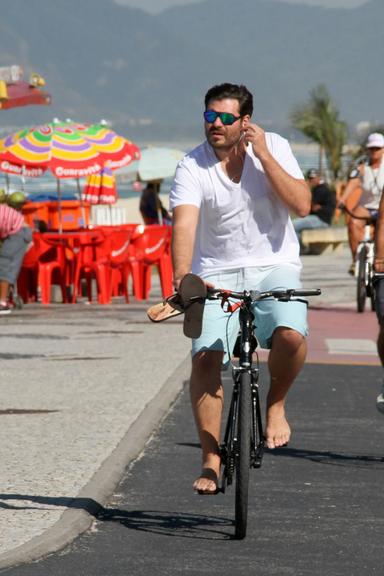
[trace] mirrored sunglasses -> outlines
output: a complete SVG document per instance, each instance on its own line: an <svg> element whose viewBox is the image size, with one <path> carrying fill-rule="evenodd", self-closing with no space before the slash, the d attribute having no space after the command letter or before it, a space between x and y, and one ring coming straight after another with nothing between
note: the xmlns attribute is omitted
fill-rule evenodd
<svg viewBox="0 0 384 576"><path fill-rule="evenodd" d="M234 114L225 112L217 112L213 110L205 110L204 113L204 118L207 123L214 123L218 117L219 117L223 125L231 125L241 118L241 116L235 116Z"/></svg>

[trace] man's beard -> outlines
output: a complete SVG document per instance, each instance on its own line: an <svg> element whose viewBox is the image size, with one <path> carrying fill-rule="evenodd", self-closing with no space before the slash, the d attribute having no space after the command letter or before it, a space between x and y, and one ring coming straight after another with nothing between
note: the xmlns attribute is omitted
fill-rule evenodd
<svg viewBox="0 0 384 576"><path fill-rule="evenodd" d="M206 129L205 131L207 139L212 148L219 150L230 150L236 145L237 145L241 138L241 133L233 135L231 138L228 138L225 133L217 129ZM214 138L215 134L222 136L224 139L215 142Z"/></svg>

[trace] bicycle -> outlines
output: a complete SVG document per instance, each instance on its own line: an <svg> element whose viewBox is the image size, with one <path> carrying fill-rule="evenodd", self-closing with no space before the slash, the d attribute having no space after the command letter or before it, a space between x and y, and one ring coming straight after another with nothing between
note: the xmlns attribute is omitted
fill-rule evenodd
<svg viewBox="0 0 384 576"><path fill-rule="evenodd" d="M376 220L375 216L362 217L356 215L343 204L339 208L355 219L366 221L364 232L363 240L359 242L356 253L355 266L355 270L354 274L357 280L357 290L356 294L357 304L357 311L361 313L365 308L366 298L369 297L371 302L371 310L375 310L375 292L373 286L373 280L374 272L373 268L374 254L374 242L371 238L371 225L375 224Z"/></svg>
<svg viewBox="0 0 384 576"><path fill-rule="evenodd" d="M221 465L222 471L218 491L225 493L226 487L232 484L236 477L235 500L235 539L242 539L246 536L248 509L248 492L250 468L261 468L264 449L264 441L263 426L259 393L259 365L253 366L253 356L258 344L254 332L254 315L252 309L252 304L258 301L266 299L273 299L286 302L293 300L308 304L307 300L301 300L302 296L314 296L322 294L320 289L295 289L273 290L264 292L252 291L235 292L227 290L215 289L210 289L207 294L206 299L221 299L223 308L227 312L232 313L239 309L240 320L239 345L239 359L238 366L232 365L233 388L232 395L223 441L220 447ZM237 301L231 304L230 299Z"/></svg>

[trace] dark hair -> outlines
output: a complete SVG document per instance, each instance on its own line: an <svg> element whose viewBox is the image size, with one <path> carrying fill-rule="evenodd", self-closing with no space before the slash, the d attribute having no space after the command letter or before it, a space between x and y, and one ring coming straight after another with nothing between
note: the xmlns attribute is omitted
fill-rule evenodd
<svg viewBox="0 0 384 576"><path fill-rule="evenodd" d="M216 85L209 89L205 96L205 108L207 109L209 102L213 100L222 100L228 98L238 100L239 103L240 115L243 116L247 114L251 116L253 111L253 96L245 86L228 83L224 83L219 85Z"/></svg>

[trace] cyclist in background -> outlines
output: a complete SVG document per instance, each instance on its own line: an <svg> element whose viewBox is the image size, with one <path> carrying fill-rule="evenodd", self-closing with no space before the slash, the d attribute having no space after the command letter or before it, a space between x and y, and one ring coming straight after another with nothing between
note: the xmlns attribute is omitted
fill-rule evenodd
<svg viewBox="0 0 384 576"><path fill-rule="evenodd" d="M368 136L366 144L366 149L368 157L366 161L360 163L357 168L353 169L349 177L349 180L344 192L339 200L339 207L341 208L345 205L349 195L361 187L362 192L357 204L353 209L353 213L357 216L362 217L374 217L376 216L384 184L384 138L383 134L377 133L373 133ZM349 269L350 274L354 276L356 255L358 245L364 236L365 221L362 219L355 219L351 217L348 222L348 229L349 241L352 257L352 263Z"/></svg>
<svg viewBox="0 0 384 576"><path fill-rule="evenodd" d="M204 122L206 141L187 154L178 165L169 200L173 211L173 231L172 250L175 284L177 290L184 276L191 271L201 277L207 284L238 291L246 289L267 290L274 288L299 288L301 264L299 257L299 244L289 214L290 210L300 217L308 215L311 204L311 194L288 142L277 134L268 133L252 122L253 98L247 87L227 83L210 88L205 97ZM202 448L202 472L193 485L196 491L212 495L216 491L220 466L219 443L223 394L220 372L222 365L228 363L226 331L228 316L221 308L219 301L207 301L204 310L202 335L192 341L192 371L190 385L192 405ZM256 335L262 347L271 349L268 362L271 380L267 401L266 444L270 449L282 446L289 441L290 428L285 415L285 400L290 387L303 365L306 354L306 306L298 302L278 302L264 301L256 304ZM229 348L231 353L238 333L238 315L231 318L228 329Z"/></svg>

